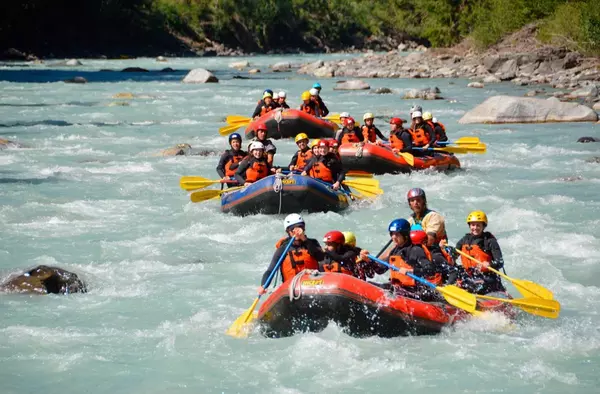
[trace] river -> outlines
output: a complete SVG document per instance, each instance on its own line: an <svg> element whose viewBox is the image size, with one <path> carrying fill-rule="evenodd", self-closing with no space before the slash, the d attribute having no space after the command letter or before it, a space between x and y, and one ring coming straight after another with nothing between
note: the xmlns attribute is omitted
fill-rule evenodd
<svg viewBox="0 0 600 394"><path fill-rule="evenodd" d="M49 66L0 67L0 137L26 144L29 148L0 150L0 277L41 264L54 265L76 272L89 284L88 294L63 296L0 295L0 393L13 393L290 393L429 392L460 393L597 393L600 386L600 288L597 283L600 272L600 165L584 162L600 153L598 144L577 144L578 136L599 134L595 124L458 125L461 114L490 96L500 94L523 95L529 88L506 83L471 90L464 79L365 80L373 87L390 87L396 94L378 95L365 91L333 91L334 80L321 79L322 95L332 112L348 111L359 120L364 112L375 112L377 125L387 132L386 118L399 115L407 119L410 106L419 102L446 125L451 139L474 134L488 144L488 154L461 156L463 170L448 174L431 172L379 177L385 194L371 204L362 204L343 214L326 213L306 215L308 235L320 238L331 229L354 230L360 246L376 251L387 241L387 225L392 219L409 215L405 194L410 187L424 187L431 207L445 214L450 239L455 242L468 230L464 218L473 209L487 211L490 231L500 240L509 276L532 280L552 290L562 305L561 317L554 321L522 314L512 326L500 316L465 323L432 337L376 338L355 339L331 325L323 332L273 340L255 334L245 341L224 335L224 330L253 302L261 276L283 231L282 217L260 215L242 218L221 214L216 200L193 205L178 185L180 175L216 176L214 167L227 142L217 131L228 114L250 115L264 88L288 91L288 103L298 106L300 93L311 86L314 79L292 73L267 73L266 66L284 60L297 62L332 56L249 57L249 61L264 71L247 79L231 79L238 73L226 66L236 58L169 59L165 64L149 59L119 60L82 60L83 66L55 69ZM186 70L196 67L210 68L220 79L219 84L187 85L179 82L186 72L133 74L98 71L132 66ZM402 101L399 91L437 85L447 101ZM184 142L210 153L206 156L160 157L158 151ZM276 164L287 164L296 147L291 140L277 141ZM87 84L66 84L58 81L79 75L89 79ZM111 98L119 92L130 92L140 97L122 100ZM110 105L120 100L130 105Z"/></svg>

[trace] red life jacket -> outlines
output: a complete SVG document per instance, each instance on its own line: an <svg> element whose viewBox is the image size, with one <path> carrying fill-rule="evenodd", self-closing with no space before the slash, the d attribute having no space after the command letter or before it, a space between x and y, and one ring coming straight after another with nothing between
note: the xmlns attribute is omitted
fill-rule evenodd
<svg viewBox="0 0 600 394"><path fill-rule="evenodd" d="M304 245L297 246L292 244L292 245L288 251L286 256L281 265L281 270L284 282L292 278L304 269L318 269L319 265L317 260L309 254L308 250ZM289 242L289 238L283 238L277 242L276 247L278 248L285 242Z"/></svg>
<svg viewBox="0 0 600 394"><path fill-rule="evenodd" d="M373 143L376 142L376 136L375 127L374 125L370 126L363 125L362 128L362 133L364 141L368 141Z"/></svg>

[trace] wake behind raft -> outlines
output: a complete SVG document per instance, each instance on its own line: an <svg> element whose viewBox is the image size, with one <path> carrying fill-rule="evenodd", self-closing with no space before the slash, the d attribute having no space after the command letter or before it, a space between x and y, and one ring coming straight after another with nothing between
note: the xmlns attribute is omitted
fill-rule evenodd
<svg viewBox="0 0 600 394"><path fill-rule="evenodd" d="M327 120L313 116L302 111L294 109L277 109L271 111L250 123L245 130L246 138L251 139L255 137L254 132L259 124L265 124L267 127L267 138L277 139L286 138L293 138L300 133L305 133L310 138L333 138L335 133L338 128L337 124Z"/></svg>
<svg viewBox="0 0 600 394"><path fill-rule="evenodd" d="M242 189L224 193L221 197L221 208L222 212L243 216L259 213L268 214L287 214L305 211L310 212L326 212L330 211L337 212L343 211L349 207L351 200L347 193L341 189L337 191L333 190L330 184L305 176L293 174L284 175L276 174L262 179Z"/></svg>
<svg viewBox="0 0 600 394"><path fill-rule="evenodd" d="M261 306L257 316L262 334L268 337L286 337L298 332L319 332L325 329L330 322L336 323L349 335L357 337L377 336L388 337L415 335L430 335L439 333L442 329L471 316L469 313L443 302L428 302L393 294L388 290L346 274L311 271L302 271L293 278L285 282L270 295ZM511 318L515 317L517 311L509 304L493 300L478 300L477 310L500 312ZM493 293L489 295L501 298L508 298L508 293Z"/></svg>

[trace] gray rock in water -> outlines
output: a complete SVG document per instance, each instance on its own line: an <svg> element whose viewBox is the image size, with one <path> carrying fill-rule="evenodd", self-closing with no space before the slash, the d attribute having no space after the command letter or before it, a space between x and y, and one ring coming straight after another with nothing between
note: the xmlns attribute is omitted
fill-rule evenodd
<svg viewBox="0 0 600 394"><path fill-rule="evenodd" d="M78 60L76 59L71 59L69 60L68 60L64 63L68 66L79 66L83 64Z"/></svg>
<svg viewBox="0 0 600 394"><path fill-rule="evenodd" d="M73 78L65 80L64 81L65 83L84 84L88 82L84 77L78 76Z"/></svg>
<svg viewBox="0 0 600 394"><path fill-rule="evenodd" d="M254 74L259 73L262 71L259 69L256 68L248 70L249 75L250 74Z"/></svg>
<svg viewBox="0 0 600 394"><path fill-rule="evenodd" d="M370 89L370 85L365 82L361 80L350 80L348 81L338 81L336 85L335 85L333 89L336 90L366 90Z"/></svg>
<svg viewBox="0 0 600 394"><path fill-rule="evenodd" d="M139 67L129 67L122 69L121 72L142 72L146 73L150 71L149 70Z"/></svg>
<svg viewBox="0 0 600 394"><path fill-rule="evenodd" d="M518 72L518 62L514 59L509 59L498 69L496 73L500 80L510 80L516 77L516 73Z"/></svg>
<svg viewBox="0 0 600 394"><path fill-rule="evenodd" d="M271 66L272 71L277 72L291 71L291 67L292 67L290 62L279 62Z"/></svg>
<svg viewBox="0 0 600 394"><path fill-rule="evenodd" d="M168 73L175 72L175 70L170 67L168 67L161 69L160 72L163 73Z"/></svg>
<svg viewBox="0 0 600 394"><path fill-rule="evenodd" d="M489 76L484 77L482 82L485 84L490 83L500 83L501 81L499 78L493 75L489 75Z"/></svg>
<svg viewBox="0 0 600 394"><path fill-rule="evenodd" d="M579 98L593 98L597 97L599 93L598 89L596 85L590 85L576 90L570 93L569 96Z"/></svg>
<svg viewBox="0 0 600 394"><path fill-rule="evenodd" d="M167 59L163 56L158 56L156 59L157 62L167 62Z"/></svg>
<svg viewBox="0 0 600 394"><path fill-rule="evenodd" d="M592 137L587 137L587 136L585 137L581 137L576 141L579 143L600 142L600 139Z"/></svg>
<svg viewBox="0 0 600 394"><path fill-rule="evenodd" d="M0 285L0 291L25 293L32 294L56 294L83 293L87 291L86 286L82 280L74 273L55 267L40 265L20 275L10 278Z"/></svg>
<svg viewBox="0 0 600 394"><path fill-rule="evenodd" d="M484 84L480 82L471 82L469 83L468 83L467 87L474 88L484 88Z"/></svg>
<svg viewBox="0 0 600 394"><path fill-rule="evenodd" d="M164 150L160 152L160 156L173 156L190 155L192 152L192 147L191 145L186 143L182 143L170 148Z"/></svg>
<svg viewBox="0 0 600 394"><path fill-rule="evenodd" d="M558 178L558 180L568 182L572 182L582 180L584 179L580 176L570 176L568 177L564 177Z"/></svg>
<svg viewBox="0 0 600 394"><path fill-rule="evenodd" d="M240 70L250 66L249 62L246 60L243 61L233 62L229 64L229 65L230 68L234 68Z"/></svg>
<svg viewBox="0 0 600 394"><path fill-rule="evenodd" d="M594 157L587 159L586 162L589 163L600 164L600 157Z"/></svg>
<svg viewBox="0 0 600 394"><path fill-rule="evenodd" d="M403 99L416 99L433 100L441 99L443 98L439 95L440 91L436 86L435 88L417 89L410 89L404 93Z"/></svg>
<svg viewBox="0 0 600 394"><path fill-rule="evenodd" d="M382 87L375 89L376 90L372 93L379 94L390 94L394 92L390 89L386 87Z"/></svg>
<svg viewBox="0 0 600 394"><path fill-rule="evenodd" d="M335 76L335 68L330 66L326 66L316 69L313 73L313 75L318 78L331 78Z"/></svg>
<svg viewBox="0 0 600 394"><path fill-rule="evenodd" d="M182 81L184 83L217 83L218 80L212 73L205 69L201 68L197 68L192 70L186 75Z"/></svg>
<svg viewBox="0 0 600 394"><path fill-rule="evenodd" d="M600 111L600 102L597 102L596 104L595 102L592 108L596 111Z"/></svg>
<svg viewBox="0 0 600 394"><path fill-rule="evenodd" d="M458 122L462 124L475 123L533 123L556 122L598 121L598 116L591 108L575 103L568 103L562 102L556 98L542 99L525 97L503 96L494 96L489 98L475 108L467 112Z"/></svg>

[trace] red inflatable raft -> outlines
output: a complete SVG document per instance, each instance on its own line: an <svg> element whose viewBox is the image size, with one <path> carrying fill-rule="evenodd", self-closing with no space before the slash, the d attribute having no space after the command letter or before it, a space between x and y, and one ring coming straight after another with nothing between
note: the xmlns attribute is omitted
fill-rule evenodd
<svg viewBox="0 0 600 394"><path fill-rule="evenodd" d="M393 294L388 290L346 274L313 272L303 271L277 288L262 305L257 316L263 334L268 337L281 337L290 336L297 332L320 332L331 322L335 322L350 335L359 337L372 336L392 337L397 336L438 334L443 328L470 317L467 312L443 302L427 302ZM511 318L515 316L515 310L508 304L493 300L479 300L478 309L482 311L496 311L504 313ZM492 293L495 297L502 298L510 297L504 293Z"/></svg>
<svg viewBox="0 0 600 394"><path fill-rule="evenodd" d="M276 109L251 122L246 128L245 133L248 139L254 138L254 130L257 125L261 123L265 123L268 129L267 134L268 138L278 139L283 138L293 138L300 133L306 133L309 138L333 138L335 133L338 128L337 124L321 118L316 117L299 110L293 109Z"/></svg>
<svg viewBox="0 0 600 394"><path fill-rule="evenodd" d="M451 154L441 153L435 153L431 156L426 156L420 157L414 156L414 166L411 167L402 156L396 154L389 148L374 144L342 144L339 149L343 167L348 170L355 170L364 171L376 174L395 173L408 173L415 170L421 170L429 168L434 168L438 170L445 171L460 168L460 163L457 157Z"/></svg>

